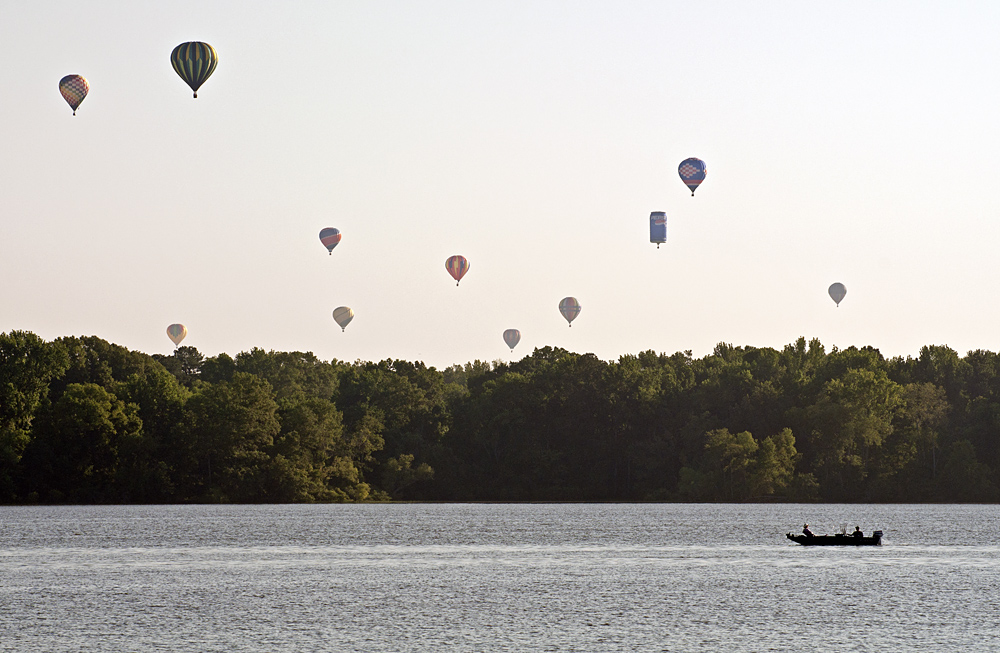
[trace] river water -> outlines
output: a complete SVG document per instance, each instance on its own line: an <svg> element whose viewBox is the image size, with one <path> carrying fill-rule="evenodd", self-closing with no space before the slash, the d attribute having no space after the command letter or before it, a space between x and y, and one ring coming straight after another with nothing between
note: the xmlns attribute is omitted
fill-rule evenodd
<svg viewBox="0 0 1000 653"><path fill-rule="evenodd" d="M784 651L801 648L856 651L1000 650L1000 510L999 506L586 504L396 504L376 505L0 507L0 651L388 651ZM800 530L806 520L817 534L837 532L842 525L886 532L882 547L801 547L783 536Z"/></svg>

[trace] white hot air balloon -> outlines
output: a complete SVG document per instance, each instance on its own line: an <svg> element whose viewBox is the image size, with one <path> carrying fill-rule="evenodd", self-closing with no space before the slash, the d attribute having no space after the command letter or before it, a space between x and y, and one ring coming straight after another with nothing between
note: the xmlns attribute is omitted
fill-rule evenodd
<svg viewBox="0 0 1000 653"><path fill-rule="evenodd" d="M342 306L335 309L334 310L332 315L337 324L342 327L342 331L346 331L346 326L351 322L354 316L354 312L350 307Z"/></svg>
<svg viewBox="0 0 1000 653"><path fill-rule="evenodd" d="M838 307L840 302L844 299L847 293L847 290L844 284L838 282L831 285L828 290L830 297L834 300Z"/></svg>
<svg viewBox="0 0 1000 653"><path fill-rule="evenodd" d="M186 327L181 324L172 324L167 327L167 334L171 341L174 343L175 347L179 346L181 341L185 338L188 332Z"/></svg>

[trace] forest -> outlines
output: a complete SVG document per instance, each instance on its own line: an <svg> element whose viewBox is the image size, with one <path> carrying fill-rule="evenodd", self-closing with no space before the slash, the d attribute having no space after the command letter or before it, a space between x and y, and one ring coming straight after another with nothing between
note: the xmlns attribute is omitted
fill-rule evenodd
<svg viewBox="0 0 1000 653"><path fill-rule="evenodd" d="M705 357L647 351L610 361L551 347L539 348L515 363L473 361L441 370L404 360L325 362L310 353L261 350L206 358L193 347L178 347L172 355L146 355L95 337L63 337L49 342L28 331L0 333L0 504L255 503L386 501L995 502L1000 498L1000 354L976 349L962 356L946 346L924 346L917 357L886 358L872 347L827 350L818 340L801 338L780 350L720 344Z"/></svg>

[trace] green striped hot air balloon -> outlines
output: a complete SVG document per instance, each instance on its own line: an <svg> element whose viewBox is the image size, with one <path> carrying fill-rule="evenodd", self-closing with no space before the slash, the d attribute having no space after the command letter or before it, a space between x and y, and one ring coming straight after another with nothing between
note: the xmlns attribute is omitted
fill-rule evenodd
<svg viewBox="0 0 1000 653"><path fill-rule="evenodd" d="M197 98L197 92L200 87L213 73L218 63L218 55L212 46L203 42L185 42L175 47L171 54L171 62L174 69L177 73L192 89L194 98Z"/></svg>

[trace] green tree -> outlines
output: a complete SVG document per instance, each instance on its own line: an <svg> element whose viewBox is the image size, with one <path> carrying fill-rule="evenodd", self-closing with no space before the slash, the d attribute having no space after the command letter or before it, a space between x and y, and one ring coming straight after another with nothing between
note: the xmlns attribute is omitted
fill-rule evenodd
<svg viewBox="0 0 1000 653"><path fill-rule="evenodd" d="M237 371L236 360L224 352L214 357L206 359L203 361L199 370L199 378L205 382L210 383L216 383L231 380L233 374Z"/></svg>
<svg viewBox="0 0 1000 653"><path fill-rule="evenodd" d="M180 383L187 387L192 387L199 378L204 360L204 356L195 348L190 346L176 347L172 355L168 356L156 354L152 357L164 366Z"/></svg>
<svg viewBox="0 0 1000 653"><path fill-rule="evenodd" d="M774 497L807 500L812 498L815 482L811 475L796 474L796 466L800 457L795 447L795 439L790 429L786 428L758 442L748 431L733 434L727 429L717 429L706 432L704 436L704 453L696 467L685 466L681 471L678 486L678 494L687 500L710 501L754 501Z"/></svg>
<svg viewBox="0 0 1000 653"><path fill-rule="evenodd" d="M337 389L339 374L343 366L322 362L313 353L264 351L258 347L246 352L238 354L233 362L232 371L248 373L265 380L271 385L279 402L286 399L297 401L308 397L331 400ZM219 370L213 373L221 373L227 366L224 356L219 356L216 366Z"/></svg>
<svg viewBox="0 0 1000 653"><path fill-rule="evenodd" d="M443 440L452 423L446 399L453 393L444 382L443 375L434 368L423 364L396 360L385 360L379 363L359 363L344 368L340 374L334 402L343 413L346 434L359 451L367 449L371 455L356 458L363 471L371 469L373 479L381 478L382 467L390 460L404 454L412 455L422 463L432 464L444 455Z"/></svg>
<svg viewBox="0 0 1000 653"><path fill-rule="evenodd" d="M715 479L718 499L729 501L741 501L751 498L751 477L759 444L748 431L732 434L726 429L716 429L705 434L706 467Z"/></svg>
<svg viewBox="0 0 1000 653"><path fill-rule="evenodd" d="M873 501L933 501L933 482L939 471L939 450L942 439L941 432L946 426L950 406L943 388L930 383L909 383L901 386L902 403L896 412L891 433L877 451L870 466L871 476L868 494Z"/></svg>
<svg viewBox="0 0 1000 653"><path fill-rule="evenodd" d="M179 429L184 419L184 406L191 393L170 373L160 365L150 365L143 371L113 385L115 394L128 404L135 405L143 426L141 437L130 438L123 442L120 452L119 487L125 500L132 502L158 503L175 501L179 477L184 476L187 460L183 457Z"/></svg>
<svg viewBox="0 0 1000 653"><path fill-rule="evenodd" d="M468 500L512 500L519 496L527 469L526 459L534 455L534 444L528 433L528 419L525 412L533 401L526 376L514 373L508 373L481 383L477 382L469 394L453 407L455 426L447 433L446 445L455 458L443 469L443 476L452 496Z"/></svg>
<svg viewBox="0 0 1000 653"><path fill-rule="evenodd" d="M361 437L360 442L344 433L341 414L331 402L316 398L311 398L280 408L281 430L271 451L273 458L270 496L276 501L336 501L363 500L369 497L372 488L363 481L360 464L367 460L374 448L369 437Z"/></svg>
<svg viewBox="0 0 1000 653"><path fill-rule="evenodd" d="M414 456L407 454L403 454L396 458L390 458L383 467L382 478L382 487L392 498L397 499L401 498L402 492L415 483L433 478L433 469L426 463L422 463L414 468L413 466Z"/></svg>
<svg viewBox="0 0 1000 653"><path fill-rule="evenodd" d="M941 475L938 481L938 498L943 501L956 502L995 502L998 498L997 487L990 481L991 471L985 464L978 461L974 447L968 440L961 440L952 444L948 451Z"/></svg>
<svg viewBox="0 0 1000 653"><path fill-rule="evenodd" d="M117 486L120 448L128 441L141 437L142 425L135 405L125 403L99 385L93 383L69 384L61 395L39 419L36 429L36 438L26 456L31 458L38 475L28 482L29 489L47 501L81 503L122 502L122 497Z"/></svg>
<svg viewBox="0 0 1000 653"><path fill-rule="evenodd" d="M35 334L23 330L0 334L0 502L16 501L16 476L25 450L31 441L31 429L36 414L47 399L51 380L62 375L70 363L64 346L47 343Z"/></svg>
<svg viewBox="0 0 1000 653"><path fill-rule="evenodd" d="M758 498L785 495L794 488L801 487L802 483L795 484L796 466L800 457L795 447L795 439L790 429L785 428L775 435L764 438L750 467L749 493L752 498Z"/></svg>
<svg viewBox="0 0 1000 653"><path fill-rule="evenodd" d="M869 472L869 465L875 452L892 432L895 413L903 404L901 387L889 379L884 370L848 368L841 377L832 379L825 384L818 401L806 410L812 427L814 462L822 487L832 500L857 501L864 498L864 481Z"/></svg>
<svg viewBox="0 0 1000 653"><path fill-rule="evenodd" d="M230 381L201 387L187 402L186 442L198 466L196 485L189 490L196 493L194 498L216 502L265 502L272 499L267 495L269 459L268 452L281 428L276 415L278 408L268 383L250 374L237 372Z"/></svg>

